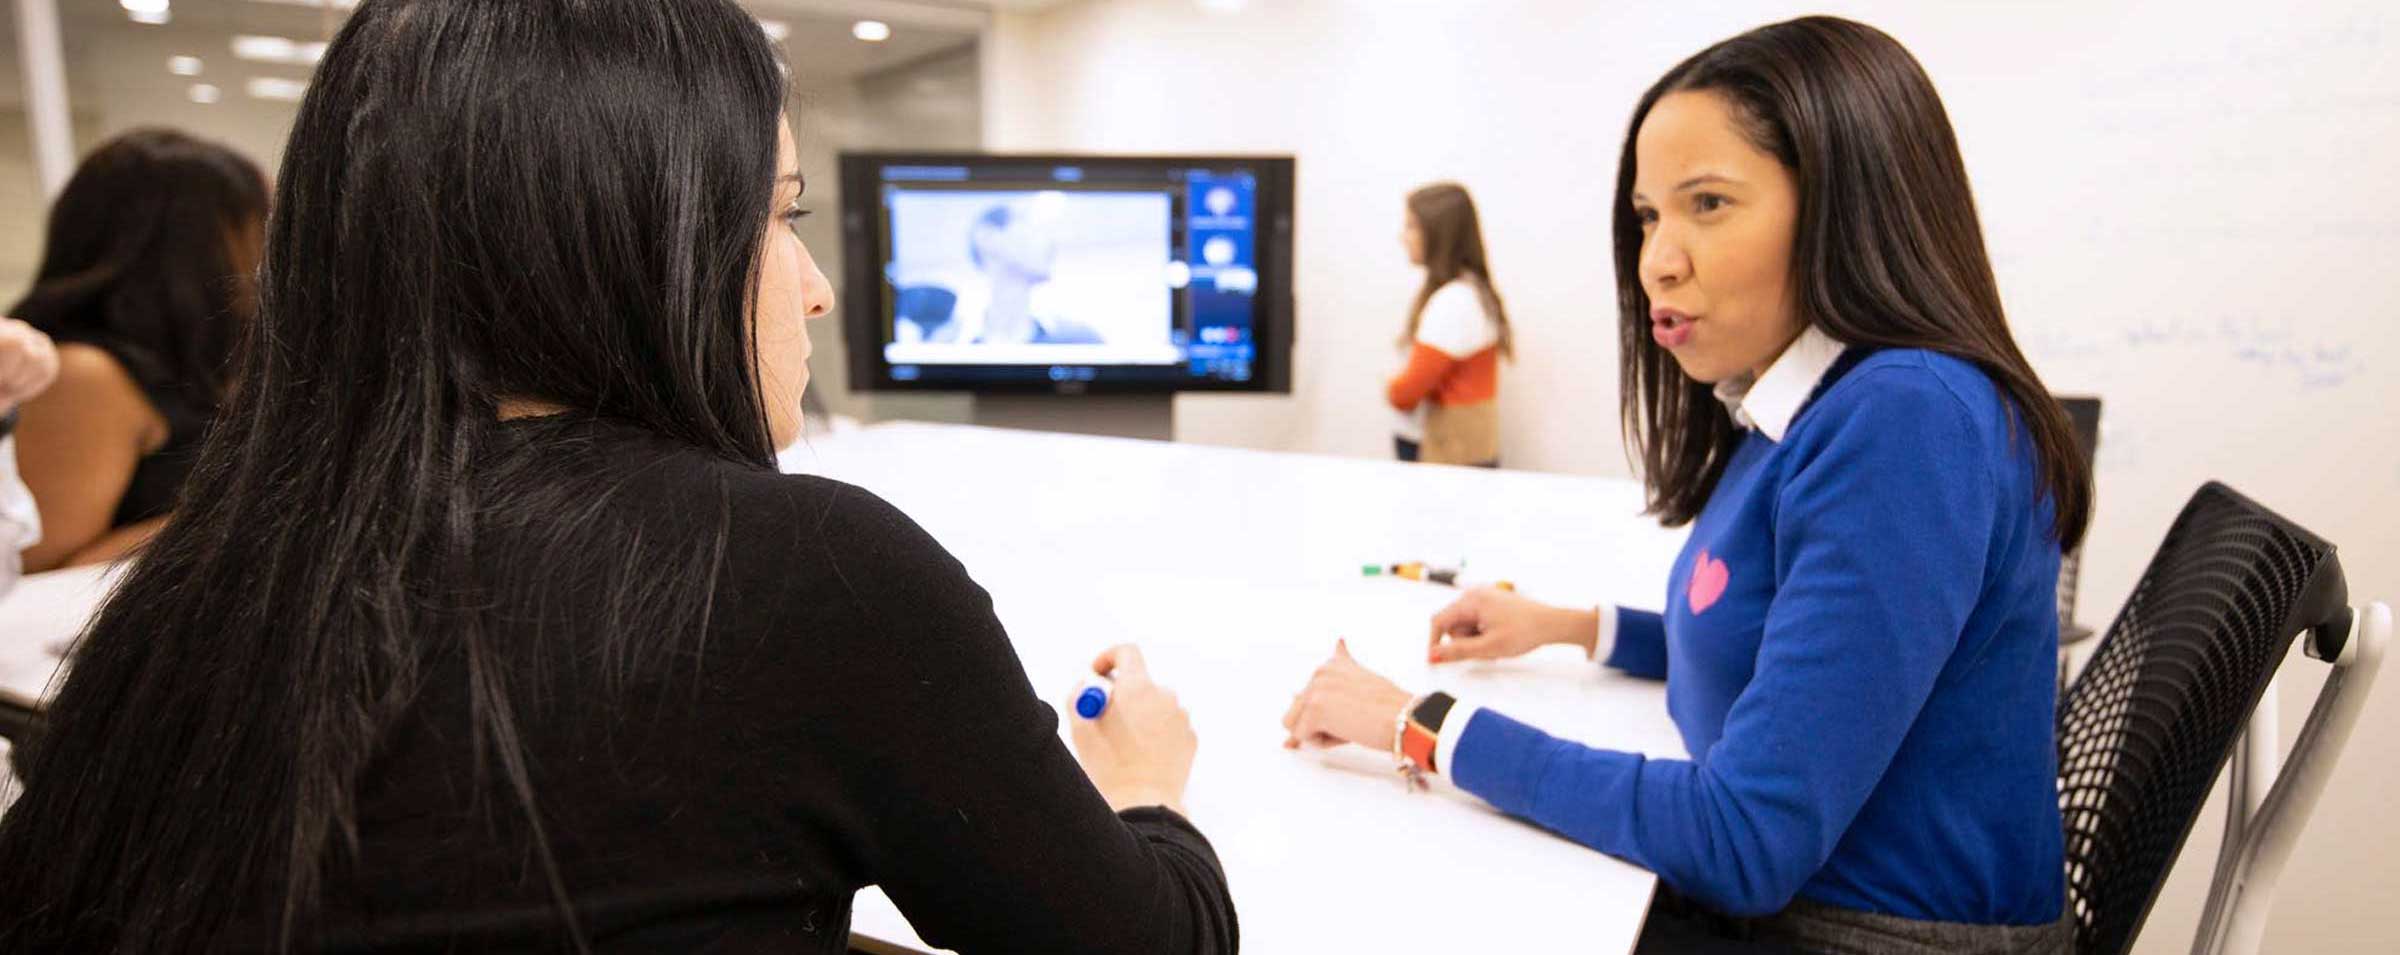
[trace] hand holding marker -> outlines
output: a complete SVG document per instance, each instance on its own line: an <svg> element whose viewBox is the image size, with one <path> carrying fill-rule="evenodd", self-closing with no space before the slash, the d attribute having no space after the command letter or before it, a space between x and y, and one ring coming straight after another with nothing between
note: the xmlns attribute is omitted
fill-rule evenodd
<svg viewBox="0 0 2400 955"><path fill-rule="evenodd" d="M1090 681L1065 702L1078 716L1065 719L1076 754L1096 789L1118 811L1141 806L1163 806L1180 814L1197 742L1187 714L1172 691L1154 682L1137 646L1126 644L1109 648L1096 657L1087 672Z"/></svg>

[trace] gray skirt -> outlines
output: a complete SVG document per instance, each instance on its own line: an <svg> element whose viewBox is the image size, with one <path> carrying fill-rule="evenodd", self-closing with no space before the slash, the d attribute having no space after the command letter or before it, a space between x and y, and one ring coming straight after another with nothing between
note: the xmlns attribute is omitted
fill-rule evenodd
<svg viewBox="0 0 2400 955"><path fill-rule="evenodd" d="M1800 899L1775 915L1746 920L1754 938L1779 942L1820 955L2073 955L2074 935L2071 911L2052 924L2033 926L1990 925L1924 921L1850 910Z"/></svg>

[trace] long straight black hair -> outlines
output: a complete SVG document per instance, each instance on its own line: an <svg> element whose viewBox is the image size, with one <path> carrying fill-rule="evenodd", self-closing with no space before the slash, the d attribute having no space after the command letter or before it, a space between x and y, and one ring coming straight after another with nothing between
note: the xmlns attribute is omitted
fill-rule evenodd
<svg viewBox="0 0 2400 955"><path fill-rule="evenodd" d="M51 208L41 264L32 288L7 312L56 339L104 346L146 392L174 394L204 412L221 401L236 340L255 314L260 235L268 208L267 181L258 166L232 149L170 129L146 128L129 131L102 144L81 162Z"/></svg>
<svg viewBox="0 0 2400 955"><path fill-rule="evenodd" d="M1955 135L1934 86L1914 57L1891 36L1868 26L1836 17L1808 17L1762 27L1713 45L1672 68L1643 95L1634 111L1621 154L1613 224L1620 318L1620 377L1624 433L1640 449L1650 509L1671 526L1694 520L1710 497L1741 436L1709 385L1694 381L1651 337L1650 303L1638 274L1644 232L1632 204L1638 132L1657 100L1670 93L1703 90L1726 97L1749 140L1793 172L1800 196L1790 275L1801 320L1850 345L1931 350L1972 362L1995 381L2036 454L2061 547L2073 548L2089 520L2090 478L2068 418L2026 361L2009 331Z"/></svg>
<svg viewBox="0 0 2400 955"><path fill-rule="evenodd" d="M432 654L464 660L478 762L515 794L541 859L550 860L514 721L528 706L520 653L484 635L513 578L631 565L593 576L614 626L575 636L607 660L645 660L642 643L699 630L713 587L704 528L694 562L645 563L604 542L593 506L615 478L554 458L505 453L501 402L524 397L623 422L745 467L773 467L748 318L773 191L784 74L758 24L727 0L365 0L332 42L294 124L270 222L259 318L241 346L236 383L192 477L196 492L129 571L78 645L43 739L24 766L28 789L0 827L0 951L189 951L259 932L280 948L306 944L328 868L354 860L359 782L390 731L413 703ZM545 554L479 552L477 532L497 523L540 528ZM582 942L554 864L545 872L573 939ZM495 483L488 468L513 457L516 471Z"/></svg>

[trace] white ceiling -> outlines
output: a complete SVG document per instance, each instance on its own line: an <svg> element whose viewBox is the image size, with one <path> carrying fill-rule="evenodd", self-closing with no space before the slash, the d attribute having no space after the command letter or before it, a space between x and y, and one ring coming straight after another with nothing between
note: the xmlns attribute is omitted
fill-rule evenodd
<svg viewBox="0 0 2400 955"><path fill-rule="evenodd" d="M252 77L307 78L308 68L241 61L230 55L232 36L245 34L285 37L303 41L328 39L341 23L343 12L260 0L172 0L170 23L155 26L132 22L115 0L57 0L70 79L70 98L77 112L87 112L119 92L177 93L202 80L224 88L223 106L244 98L243 85ZM783 45L799 87L829 85L911 62L973 42L993 8L1031 8L1055 4L1056 0L991 0L987 2L929 2L925 0L739 0L759 16L786 24L790 31ZM16 106L21 100L14 17L0 17L0 108ZM852 23L870 16L891 23L892 37L880 43L867 43L851 37ZM202 77L188 79L168 72L168 55L198 56L205 65Z"/></svg>

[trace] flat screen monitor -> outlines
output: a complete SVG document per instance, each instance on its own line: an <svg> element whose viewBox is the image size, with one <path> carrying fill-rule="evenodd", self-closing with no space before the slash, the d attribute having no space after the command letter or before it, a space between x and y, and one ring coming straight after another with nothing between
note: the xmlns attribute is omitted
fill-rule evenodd
<svg viewBox="0 0 2400 955"><path fill-rule="evenodd" d="M853 386L865 390L1091 393L1210 391L1288 392L1293 313L1291 285L1293 161L1287 157L1133 157L870 153L842 155L845 319Z"/></svg>

